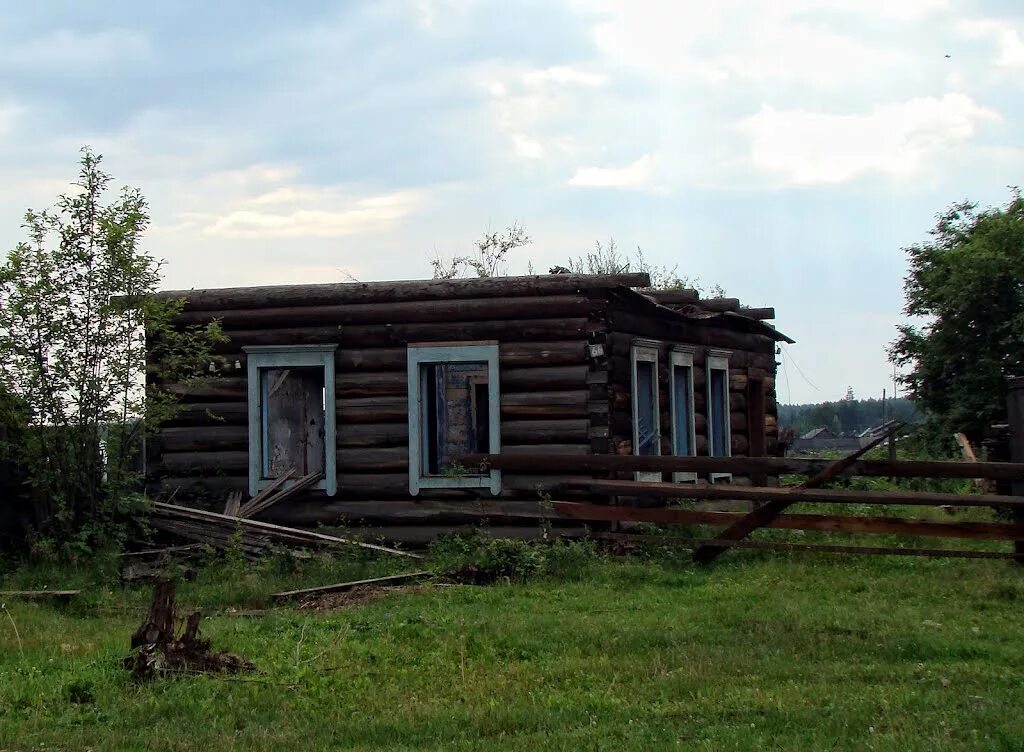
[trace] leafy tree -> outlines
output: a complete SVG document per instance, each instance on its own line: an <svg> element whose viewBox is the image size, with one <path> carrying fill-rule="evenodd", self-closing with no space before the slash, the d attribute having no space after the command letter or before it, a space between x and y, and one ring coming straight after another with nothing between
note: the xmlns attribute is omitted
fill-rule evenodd
<svg viewBox="0 0 1024 752"><path fill-rule="evenodd" d="M202 376L212 344L222 338L218 325L177 332L170 324L182 302L155 300L151 295L159 286L161 262L139 249L142 236L149 223L146 201L137 189L125 188L109 203L103 203L111 178L100 169L101 157L83 149L76 193L60 196L53 210L27 212L24 226L30 239L13 248L0 270L0 392L12 396L0 404L7 407L0 423L23 427L17 446L9 447L27 474L37 533L71 549L89 547L115 531L134 483L141 437L174 412L176 400L156 385L161 381L188 381ZM146 380L147 348L155 371Z"/></svg>
<svg viewBox="0 0 1024 752"><path fill-rule="evenodd" d="M963 431L976 442L990 424L1005 414L1006 376L1021 374L1024 357L1024 200L1016 189L1006 207L979 211L974 203L958 203L939 216L930 241L906 248L910 267L905 282L905 313L925 321L899 326L899 337L890 348L890 359L906 371L901 380L911 396L928 415L933 435L948 438L953 432Z"/></svg>

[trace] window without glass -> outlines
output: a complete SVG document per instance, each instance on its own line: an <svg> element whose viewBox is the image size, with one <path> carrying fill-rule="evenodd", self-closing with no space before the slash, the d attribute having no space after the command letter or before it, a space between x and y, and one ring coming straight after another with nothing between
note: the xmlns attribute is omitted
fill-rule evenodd
<svg viewBox="0 0 1024 752"><path fill-rule="evenodd" d="M673 453L677 456L691 456L695 454L695 431L693 381L693 357L692 350L681 346L673 349L670 355L671 403L673 442ZM673 474L673 481L696 481L696 472L678 472Z"/></svg>
<svg viewBox="0 0 1024 752"><path fill-rule="evenodd" d="M422 488L455 487L490 487L493 493L501 492L499 471L470 472L459 466L458 459L461 455L500 451L500 427L498 421L498 355L497 344L452 346L410 345L408 351L409 375L410 471L410 490L414 495Z"/></svg>
<svg viewBox="0 0 1024 752"><path fill-rule="evenodd" d="M661 453L660 441L661 437L660 424L658 381L658 342L638 341L632 346L632 399L633 421L633 454L644 456L655 456ZM636 478L640 480L661 480L661 473L636 472Z"/></svg>
<svg viewBox="0 0 1024 752"><path fill-rule="evenodd" d="M299 347L247 347L249 418L249 476L250 494L254 494L274 480L288 473L297 478L315 473L323 476L317 486L333 496L336 487L334 385L334 345Z"/></svg>
<svg viewBox="0 0 1024 752"><path fill-rule="evenodd" d="M727 457L731 455L731 443L730 426L728 352L708 350L707 360L707 393L708 443L710 456ZM712 473L710 477L712 481L722 478L731 478L731 473Z"/></svg>

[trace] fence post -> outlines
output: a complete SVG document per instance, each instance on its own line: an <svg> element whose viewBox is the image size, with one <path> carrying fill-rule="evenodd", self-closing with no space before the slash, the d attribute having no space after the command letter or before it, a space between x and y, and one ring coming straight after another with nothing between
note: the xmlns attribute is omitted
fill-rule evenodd
<svg viewBox="0 0 1024 752"><path fill-rule="evenodd" d="M1009 430L1009 446L1011 462L1024 462L1024 377L1008 377L1007 410ZM1017 563L1024 563L1024 541L1014 541L1014 548ZM1011 485L1011 494L1016 495L1024 495L1024 481L1013 481ZM1014 507L1013 516L1014 523L1024 524L1024 510Z"/></svg>

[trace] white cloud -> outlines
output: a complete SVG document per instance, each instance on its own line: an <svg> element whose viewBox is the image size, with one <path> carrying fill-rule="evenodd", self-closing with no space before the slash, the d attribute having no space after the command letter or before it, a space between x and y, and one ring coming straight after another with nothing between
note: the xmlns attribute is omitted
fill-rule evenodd
<svg viewBox="0 0 1024 752"><path fill-rule="evenodd" d="M898 45L881 46L851 35L839 17L830 24L823 20L823 14L857 15L871 21L882 17L894 22L917 19L944 7L946 0L910 0L902 2L839 0L779 0L772 2L751 3L744 0L724 0L712 3L683 3L660 0L617 0L606 4L607 18L596 26L593 34L599 47L620 64L638 68L659 77L697 80L715 84L733 80L801 82L826 87L853 80L869 80L908 60L908 52Z"/></svg>
<svg viewBox="0 0 1024 752"><path fill-rule="evenodd" d="M539 159L543 157L545 153L545 148L543 144L535 139L520 133L514 133L510 135L513 141L515 154L528 159Z"/></svg>
<svg viewBox="0 0 1024 752"><path fill-rule="evenodd" d="M543 86L548 84L565 85L576 85L590 87L596 87L605 84L607 80L605 76L580 70L570 66L554 66L542 69L534 68L523 72L522 79L527 86L534 87Z"/></svg>
<svg viewBox="0 0 1024 752"><path fill-rule="evenodd" d="M152 51L149 40L143 35L124 29L113 28L94 33L84 33L69 29L56 29L45 35L6 45L0 53L0 66L7 68L28 68L36 72L59 73L74 75L130 60L138 60L149 56Z"/></svg>
<svg viewBox="0 0 1024 752"><path fill-rule="evenodd" d="M791 184L836 183L848 181L869 172L878 172L901 178L913 176L932 158L972 138L979 122L999 118L995 113L978 105L968 95L957 93L938 98L922 97L898 103L876 106L867 112L855 114L831 114L802 109L780 110L768 107L736 124L737 128L750 139L750 161L755 168L771 173Z"/></svg>
<svg viewBox="0 0 1024 752"><path fill-rule="evenodd" d="M624 167L580 167L568 182L569 185L579 187L633 189L648 188L653 175L654 161L652 154L645 154L638 159Z"/></svg>
<svg viewBox="0 0 1024 752"><path fill-rule="evenodd" d="M338 201L328 190L317 194L309 189L296 189L290 192L279 193L276 197L268 200L268 194L258 197L252 204L310 203L315 199L322 204L341 204L341 206L272 211L260 208L235 208L207 220L202 234L220 237L305 237L334 238L357 234L381 231L394 225L415 210L421 202L421 195L414 191L402 191L350 201Z"/></svg>
<svg viewBox="0 0 1024 752"><path fill-rule="evenodd" d="M978 39L986 39L996 44L997 54L994 61L997 66L1010 69L1019 68L1024 68L1024 43L1018 30L1007 23L992 19L967 19L956 22L955 29L966 37Z"/></svg>

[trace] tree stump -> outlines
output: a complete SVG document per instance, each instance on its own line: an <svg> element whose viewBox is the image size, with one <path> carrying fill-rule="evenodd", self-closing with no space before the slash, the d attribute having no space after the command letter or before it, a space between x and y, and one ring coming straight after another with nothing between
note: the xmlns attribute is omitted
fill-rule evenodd
<svg viewBox="0 0 1024 752"><path fill-rule="evenodd" d="M222 671L232 673L255 670L255 665L238 655L210 650L210 641L200 637L199 628L202 615L198 609L189 614L180 637L175 639L175 582L166 580L157 583L147 619L140 626L131 637L132 654L125 659L125 665L136 681L149 680L159 675L209 673Z"/></svg>

